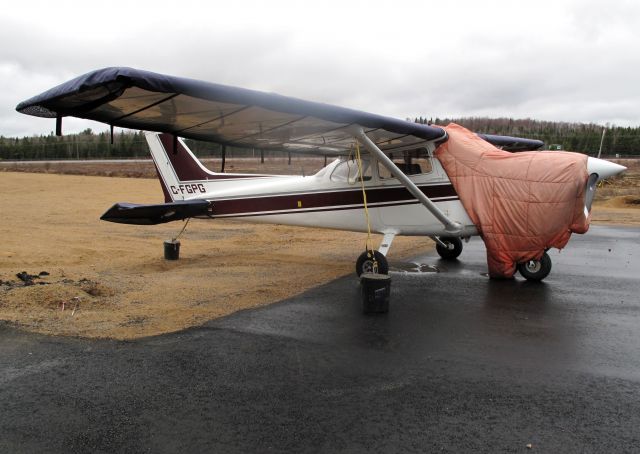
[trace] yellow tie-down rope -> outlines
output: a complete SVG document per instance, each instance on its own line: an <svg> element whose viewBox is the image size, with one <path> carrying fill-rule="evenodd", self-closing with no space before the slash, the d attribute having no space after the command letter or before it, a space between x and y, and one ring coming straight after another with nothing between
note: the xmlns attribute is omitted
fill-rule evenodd
<svg viewBox="0 0 640 454"><path fill-rule="evenodd" d="M374 273L377 273L378 269L378 264L374 252L372 245L370 219L367 202L364 180L363 168L361 158L359 143L360 142L356 141L356 157L358 168L359 178L361 183L361 187L363 196L363 200L365 216L367 224L367 233L366 250L373 263L373 267L372 268Z"/></svg>
<svg viewBox="0 0 640 454"><path fill-rule="evenodd" d="M178 234L178 235L173 238L172 239L173 242L177 241L179 237L183 234L186 229L187 225L188 225L191 218L187 218L181 230Z"/></svg>

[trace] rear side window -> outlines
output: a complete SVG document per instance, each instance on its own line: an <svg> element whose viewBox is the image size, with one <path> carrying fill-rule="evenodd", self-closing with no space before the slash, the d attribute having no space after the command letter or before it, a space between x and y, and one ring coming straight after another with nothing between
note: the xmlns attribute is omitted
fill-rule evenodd
<svg viewBox="0 0 640 454"><path fill-rule="evenodd" d="M393 161L396 166L407 175L414 175L431 173L433 169L432 162L427 149L423 148L419 148L420 149L407 150L396 152L392 152L388 154L389 158ZM378 163L379 178L386 179L395 178L382 164Z"/></svg>

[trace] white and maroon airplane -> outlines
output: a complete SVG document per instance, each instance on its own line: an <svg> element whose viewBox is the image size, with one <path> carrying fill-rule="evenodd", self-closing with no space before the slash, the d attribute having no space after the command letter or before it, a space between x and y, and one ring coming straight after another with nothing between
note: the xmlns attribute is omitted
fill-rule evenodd
<svg viewBox="0 0 640 454"><path fill-rule="evenodd" d="M442 258L457 258L462 251L462 241L479 233L463 206L439 160L433 155L437 145L447 140L447 133L443 128L418 124L344 108L266 93L157 74L128 68L107 68L86 74L47 91L18 105L17 110L24 113L57 119L57 133L61 134L61 121L65 115L100 121L115 126L147 130L146 138L162 184L166 203L156 205L116 204L102 216L102 220L132 224L156 224L196 217L213 218L243 218L248 221L379 233L384 235L378 251L366 251L357 259L356 272L388 272L386 256L395 235L430 236ZM215 142L222 145L335 156L335 160L316 174L308 177L218 173L206 169L179 137ZM590 211L595 183L624 171L624 167L599 159L587 158L588 181L586 209ZM508 151L536 150L543 145L541 141L503 136L479 135L482 139ZM541 280L549 274L551 263L545 252L543 259L530 258L517 266L526 279Z"/></svg>

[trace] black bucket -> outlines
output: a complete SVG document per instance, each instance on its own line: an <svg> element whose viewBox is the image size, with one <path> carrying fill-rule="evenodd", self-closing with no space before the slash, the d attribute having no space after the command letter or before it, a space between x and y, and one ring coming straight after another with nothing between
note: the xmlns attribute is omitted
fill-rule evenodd
<svg viewBox="0 0 640 454"><path fill-rule="evenodd" d="M361 290L363 305L363 313L384 313L388 312L389 308L391 277L386 274L363 273L360 278L361 280Z"/></svg>
<svg viewBox="0 0 640 454"><path fill-rule="evenodd" d="M179 260L180 242L176 240L172 240L170 241L164 241L164 258L167 260Z"/></svg>

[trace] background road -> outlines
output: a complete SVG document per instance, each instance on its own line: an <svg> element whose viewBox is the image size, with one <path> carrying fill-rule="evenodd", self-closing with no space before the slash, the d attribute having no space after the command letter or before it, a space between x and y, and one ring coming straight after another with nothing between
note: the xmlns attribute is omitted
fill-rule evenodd
<svg viewBox="0 0 640 454"><path fill-rule="evenodd" d="M183 332L129 342L99 341L32 335L0 324L0 452L434 452L638 452L640 442L640 230L628 228L592 227L587 236L574 235L566 251L552 253L553 273L542 283L488 280L482 241L469 242L458 262L445 263L433 256L419 257L415 262L433 265L441 272L393 272L391 311L385 315L362 315L358 280L351 275L276 305L238 313ZM406 264L393 264L396 270L412 268Z"/></svg>

